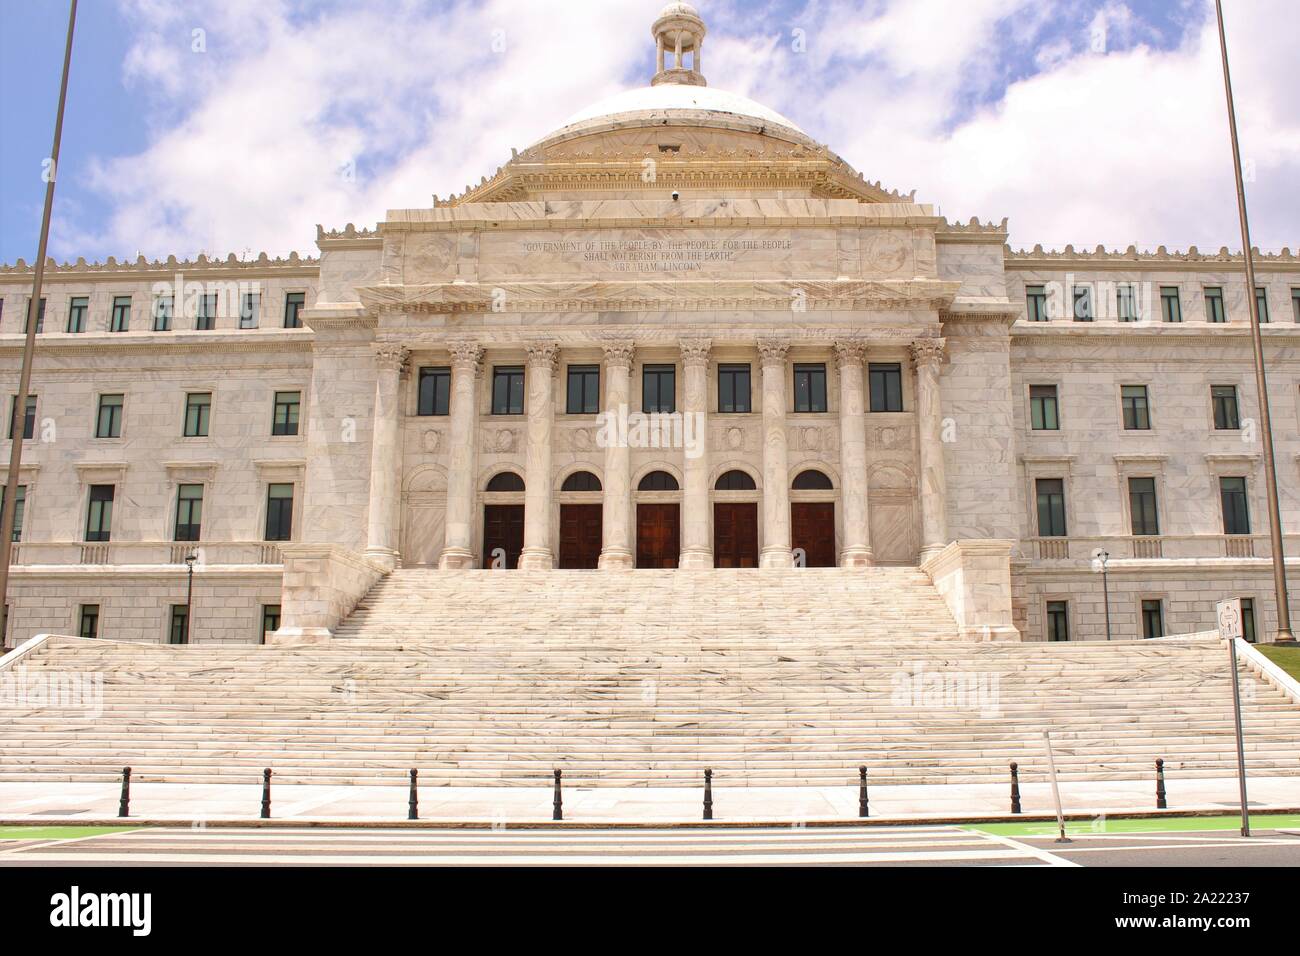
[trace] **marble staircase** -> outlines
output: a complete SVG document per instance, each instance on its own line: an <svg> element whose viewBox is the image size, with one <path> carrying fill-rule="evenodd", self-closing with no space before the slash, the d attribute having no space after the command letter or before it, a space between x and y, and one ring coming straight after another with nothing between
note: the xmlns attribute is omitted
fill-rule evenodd
<svg viewBox="0 0 1300 956"><path fill-rule="evenodd" d="M111 781L129 764L136 779L202 783L252 782L269 766L279 783L405 784L407 768L419 767L423 786L545 786L557 766L575 786L698 786L705 766L714 769L719 786L853 785L860 763L878 784L1005 782L1008 761L1019 761L1025 781L1044 778L1040 730L1051 729L1063 780L1148 778L1158 756L1172 778L1231 775L1235 763L1229 691L1222 645L1210 640L1053 644L962 642L935 591L912 569L872 569L870 573L831 571L462 573L398 571L375 588L329 644L176 647L54 637L20 661L22 679L71 673L103 675L103 710L5 707L0 737L0 780ZM1243 670L1247 759L1253 773L1300 774L1300 706L1248 670Z"/></svg>

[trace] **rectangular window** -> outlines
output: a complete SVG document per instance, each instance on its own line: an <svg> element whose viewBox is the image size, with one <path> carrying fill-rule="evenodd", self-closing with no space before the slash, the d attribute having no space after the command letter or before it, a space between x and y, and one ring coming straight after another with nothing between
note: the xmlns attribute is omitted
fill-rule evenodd
<svg viewBox="0 0 1300 956"><path fill-rule="evenodd" d="M38 335L44 332L44 321L47 301L45 297L42 297L37 312L36 331ZM32 310L29 298L24 327L24 335L30 330L31 314Z"/></svg>
<svg viewBox="0 0 1300 956"><path fill-rule="evenodd" d="M423 367L419 369L417 411L418 416L449 416L450 401L451 369L446 367Z"/></svg>
<svg viewBox="0 0 1300 956"><path fill-rule="evenodd" d="M67 333L83 333L86 329L86 318L88 310L88 297L82 296L75 296L70 298L68 319L66 329Z"/></svg>
<svg viewBox="0 0 1300 956"><path fill-rule="evenodd" d="M596 414L599 410L600 368L596 365L570 365L567 371L567 391L566 410L567 414Z"/></svg>
<svg viewBox="0 0 1300 956"><path fill-rule="evenodd" d="M1046 605L1047 623L1047 636L1049 641L1056 642L1063 642L1069 639L1068 601L1048 601Z"/></svg>
<svg viewBox="0 0 1300 956"><path fill-rule="evenodd" d="M131 307L131 296L116 296L113 300L110 317L109 332L125 332L129 330Z"/></svg>
<svg viewBox="0 0 1300 956"><path fill-rule="evenodd" d="M1121 392L1123 426L1124 430L1150 430L1150 420L1147 387L1143 385L1122 385Z"/></svg>
<svg viewBox="0 0 1300 956"><path fill-rule="evenodd" d="M24 440L30 440L34 437L37 403L37 395L28 394L26 402L25 413L23 419L23 436ZM8 436L11 441L14 437L14 420L16 416L18 405L18 396L14 395L11 404L11 409L14 413L10 419Z"/></svg>
<svg viewBox="0 0 1300 956"><path fill-rule="evenodd" d="M14 523L11 541L16 542L21 540L25 503L26 485L19 485L15 505ZM0 486L0 508L3 508L7 488Z"/></svg>
<svg viewBox="0 0 1300 956"><path fill-rule="evenodd" d="M795 364L793 368L794 380L794 412L827 412L826 368L824 364Z"/></svg>
<svg viewBox="0 0 1300 956"><path fill-rule="evenodd" d="M124 396L120 394L105 394L100 396L96 425L95 438L121 438L121 432Z"/></svg>
<svg viewBox="0 0 1300 956"><path fill-rule="evenodd" d="M1180 295L1179 287L1166 287L1160 288L1162 321L1168 323L1182 323Z"/></svg>
<svg viewBox="0 0 1300 956"><path fill-rule="evenodd" d="M98 637L98 631L100 608L98 604L87 604L80 607L79 622L79 636L88 639L94 639Z"/></svg>
<svg viewBox="0 0 1300 956"><path fill-rule="evenodd" d="M189 617L187 605L171 605L170 623L168 637L168 643L174 645L183 645L189 643Z"/></svg>
<svg viewBox="0 0 1300 956"><path fill-rule="evenodd" d="M284 320L284 328L300 328L302 324L300 314L305 304L305 292L290 292L286 294Z"/></svg>
<svg viewBox="0 0 1300 956"><path fill-rule="evenodd" d="M253 329L258 327L260 319L260 294L255 292L246 292L241 295L240 320L240 329Z"/></svg>
<svg viewBox="0 0 1300 956"><path fill-rule="evenodd" d="M1254 603L1252 598L1241 598L1242 630L1243 637L1247 642L1252 644L1257 642Z"/></svg>
<svg viewBox="0 0 1300 956"><path fill-rule="evenodd" d="M1150 536L1159 535L1159 529L1155 479L1151 477L1130 477L1128 483L1132 534L1136 536Z"/></svg>
<svg viewBox="0 0 1300 956"><path fill-rule="evenodd" d="M279 630L281 619L281 605L262 605L262 618L259 644L265 644L267 635Z"/></svg>
<svg viewBox="0 0 1300 956"><path fill-rule="evenodd" d="M299 424L301 393L296 391L275 392L274 400L272 436L293 436L299 434Z"/></svg>
<svg viewBox="0 0 1300 956"><path fill-rule="evenodd" d="M1053 479L1041 478L1036 480L1038 523L1038 533L1040 537L1062 537L1067 535L1063 479Z"/></svg>
<svg viewBox="0 0 1300 956"><path fill-rule="evenodd" d="M1291 291L1291 301L1293 309L1293 321L1300 324L1300 288L1293 288Z"/></svg>
<svg viewBox="0 0 1300 956"><path fill-rule="evenodd" d="M294 486L290 483L274 483L268 485L268 496L265 541L291 541Z"/></svg>
<svg viewBox="0 0 1300 956"><path fill-rule="evenodd" d="M496 367L493 372L492 415L519 415L524 413L524 369L520 367Z"/></svg>
<svg viewBox="0 0 1300 956"><path fill-rule="evenodd" d="M211 393L189 393L186 397L183 437L203 437L208 435L211 409Z"/></svg>
<svg viewBox="0 0 1300 956"><path fill-rule="evenodd" d="M1219 481L1223 519L1223 530L1225 534L1238 535L1250 534L1250 522L1246 479L1242 477L1220 477Z"/></svg>
<svg viewBox="0 0 1300 956"><path fill-rule="evenodd" d="M179 486L178 493L174 540L178 542L195 542L200 540L203 497L203 484L183 484Z"/></svg>
<svg viewBox="0 0 1300 956"><path fill-rule="evenodd" d="M1260 324L1266 323L1270 322L1266 289L1262 287L1256 287L1256 305Z"/></svg>
<svg viewBox="0 0 1300 956"><path fill-rule="evenodd" d="M1087 286L1076 286L1073 290L1073 317L1075 322L1092 322L1094 317L1091 288Z"/></svg>
<svg viewBox="0 0 1300 956"><path fill-rule="evenodd" d="M732 413L743 414L752 412L751 395L751 367L747 364L718 365L718 413Z"/></svg>
<svg viewBox="0 0 1300 956"><path fill-rule="evenodd" d="M1160 599L1144 599L1141 603L1141 608L1143 635L1145 639L1161 638L1164 634L1162 602Z"/></svg>
<svg viewBox="0 0 1300 956"><path fill-rule="evenodd" d="M903 412L901 364L896 363L884 364L878 363L869 363L868 369L870 412Z"/></svg>
<svg viewBox="0 0 1300 956"><path fill-rule="evenodd" d="M1033 322L1042 322L1049 321L1046 287L1042 285L1026 285L1027 320Z"/></svg>
<svg viewBox="0 0 1300 956"><path fill-rule="evenodd" d="M170 331L172 327L174 308L174 300L172 296L159 296L154 299L153 322L153 331Z"/></svg>
<svg viewBox="0 0 1300 956"><path fill-rule="evenodd" d="M195 330L213 330L215 326L215 319L217 312L217 293L211 293L198 295L196 305Z"/></svg>
<svg viewBox="0 0 1300 956"><path fill-rule="evenodd" d="M1222 288L1217 286L1208 286L1204 288L1207 322L1212 323L1224 323L1226 319Z"/></svg>
<svg viewBox="0 0 1300 956"><path fill-rule="evenodd" d="M643 370L643 412L648 414L657 413L675 413L675 365L644 365Z"/></svg>
<svg viewBox="0 0 1300 956"><path fill-rule="evenodd" d="M1030 385L1031 430L1059 430L1059 422L1057 387L1053 385Z"/></svg>
<svg viewBox="0 0 1300 956"><path fill-rule="evenodd" d="M1236 385L1213 385L1211 391L1213 408L1214 424L1215 430L1240 430L1240 422Z"/></svg>
<svg viewBox="0 0 1300 956"><path fill-rule="evenodd" d="M87 520L85 540L89 542L106 542L110 540L115 485L92 485L89 489Z"/></svg>
<svg viewBox="0 0 1300 956"><path fill-rule="evenodd" d="M1138 322L1137 295L1136 285L1129 283L1122 283L1117 286L1117 314L1119 322Z"/></svg>

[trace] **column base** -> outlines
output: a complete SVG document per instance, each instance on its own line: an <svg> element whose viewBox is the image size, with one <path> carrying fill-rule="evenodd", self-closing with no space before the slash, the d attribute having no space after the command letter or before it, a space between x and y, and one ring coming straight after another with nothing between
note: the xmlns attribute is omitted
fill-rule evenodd
<svg viewBox="0 0 1300 956"><path fill-rule="evenodd" d="M678 568L683 569L712 569L714 565L713 554L710 549L684 550L679 553Z"/></svg>
<svg viewBox="0 0 1300 956"><path fill-rule="evenodd" d="M793 568L793 555L791 550L787 548L765 548L760 553L759 568Z"/></svg>
<svg viewBox="0 0 1300 956"><path fill-rule="evenodd" d="M918 559L918 565L924 564L930 559L944 551L947 547L947 543L939 543L935 544L927 545L921 549Z"/></svg>
<svg viewBox="0 0 1300 956"><path fill-rule="evenodd" d="M866 568L874 565L874 559L872 549L864 547L845 548L840 554L840 568Z"/></svg>
<svg viewBox="0 0 1300 956"><path fill-rule="evenodd" d="M364 555L367 559L380 566L386 571L392 571L400 565L400 553L394 549L373 547L365 550Z"/></svg>
<svg viewBox="0 0 1300 956"><path fill-rule="evenodd" d="M444 549L439 557L438 566L439 570L464 570L473 568L474 556L468 549L450 547Z"/></svg>
<svg viewBox="0 0 1300 956"><path fill-rule="evenodd" d="M553 554L550 549L542 548L524 548L521 553L518 564L518 570L537 571L553 570L555 562Z"/></svg>
<svg viewBox="0 0 1300 956"><path fill-rule="evenodd" d="M606 549L601 552L598 561L598 568L604 570L618 570L634 568L634 556L630 550L622 549Z"/></svg>

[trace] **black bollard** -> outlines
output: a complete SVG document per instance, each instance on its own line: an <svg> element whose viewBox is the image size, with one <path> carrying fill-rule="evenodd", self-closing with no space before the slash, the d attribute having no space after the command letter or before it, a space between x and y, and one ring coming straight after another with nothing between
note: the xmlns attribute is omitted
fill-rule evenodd
<svg viewBox="0 0 1300 956"><path fill-rule="evenodd" d="M131 767L124 767L122 771L122 781L118 815L120 818L129 817Z"/></svg>
<svg viewBox="0 0 1300 956"><path fill-rule="evenodd" d="M563 820L562 789L562 771L555 768L554 773L553 819L557 821Z"/></svg>
<svg viewBox="0 0 1300 956"><path fill-rule="evenodd" d="M1011 813L1016 814L1021 813L1021 805L1018 772L1018 765L1015 761L1010 763L1011 787Z"/></svg>
<svg viewBox="0 0 1300 956"><path fill-rule="evenodd" d="M868 818L869 812L867 774L867 768L864 766L859 766L859 818Z"/></svg>
<svg viewBox="0 0 1300 956"><path fill-rule="evenodd" d="M271 784L272 770L266 767L263 772L263 790L261 808L261 819L269 819L271 816Z"/></svg>
<svg viewBox="0 0 1300 956"><path fill-rule="evenodd" d="M418 769L412 768L409 774L410 778L410 782L408 806L408 820L418 820L418 800L417 789Z"/></svg>
<svg viewBox="0 0 1300 956"><path fill-rule="evenodd" d="M1167 801L1164 774L1164 762L1162 758L1157 758L1155 762L1156 774L1156 795L1157 809L1167 809Z"/></svg>
<svg viewBox="0 0 1300 956"><path fill-rule="evenodd" d="M713 771L707 768L704 772L704 787L703 820L713 820L712 780Z"/></svg>

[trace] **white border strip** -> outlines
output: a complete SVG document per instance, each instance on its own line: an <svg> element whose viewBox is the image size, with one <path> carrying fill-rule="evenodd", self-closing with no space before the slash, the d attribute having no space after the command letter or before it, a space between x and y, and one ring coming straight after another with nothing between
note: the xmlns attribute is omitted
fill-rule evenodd
<svg viewBox="0 0 1300 956"><path fill-rule="evenodd" d="M1300 682L1258 651L1256 647L1243 639L1239 638L1236 641L1238 653L1248 666L1287 695L1295 703L1300 704Z"/></svg>

